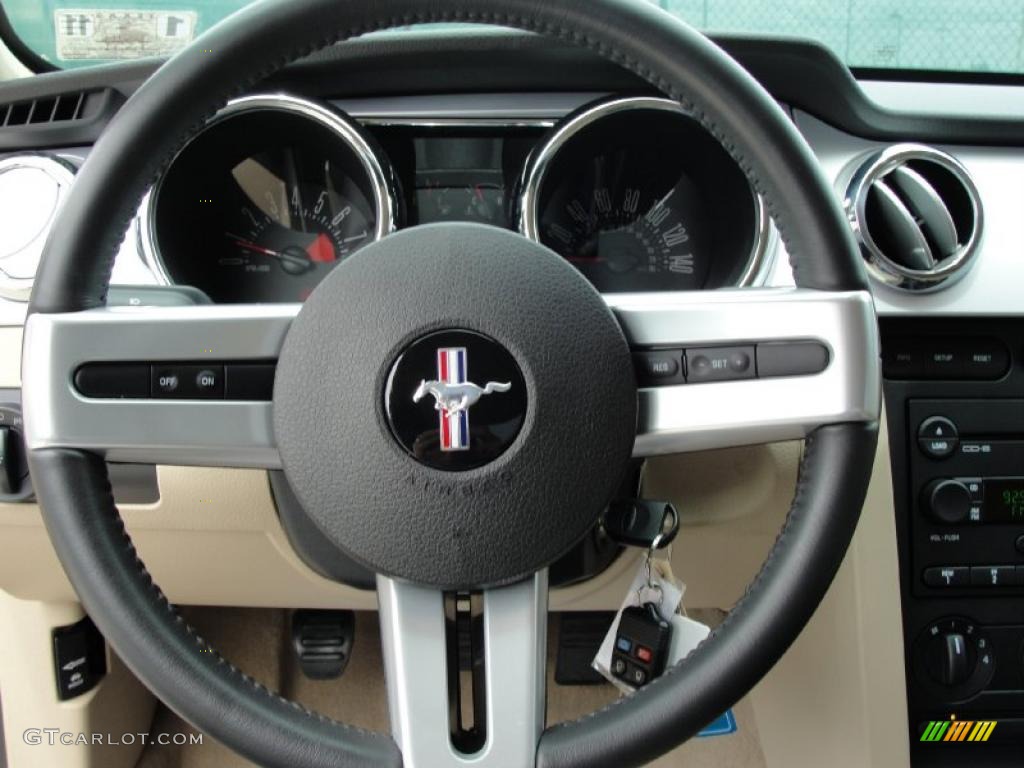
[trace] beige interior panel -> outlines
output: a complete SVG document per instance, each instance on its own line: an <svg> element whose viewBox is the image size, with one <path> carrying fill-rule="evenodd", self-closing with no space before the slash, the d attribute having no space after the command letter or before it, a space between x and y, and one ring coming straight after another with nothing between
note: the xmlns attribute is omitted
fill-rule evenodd
<svg viewBox="0 0 1024 768"><path fill-rule="evenodd" d="M74 603L44 603L18 600L0 591L0 695L3 699L3 721L8 763L13 768L131 768L144 748L139 734L149 733L156 701L112 652L107 654L108 673L96 688L65 703L57 699L51 636L53 628L74 623L83 617L81 607ZM74 744L77 734L102 734L101 744ZM56 729L53 747L48 733L26 732L31 730ZM42 744L29 743L36 736L43 740Z"/></svg>
<svg viewBox="0 0 1024 768"><path fill-rule="evenodd" d="M902 766L908 764L899 589L888 445L883 433L867 504L851 550L829 594L793 648L739 708L744 732L758 734L749 756L719 764L754 766ZM374 610L376 594L341 586L320 577L301 562L287 540L276 513L266 473L262 471L158 467L161 500L152 505L123 505L122 513L143 560L173 602L196 606L333 607ZM661 458L648 462L645 479L646 496L674 501L681 513L682 529L670 552L674 570L687 583L687 607L728 609L743 593L776 538L793 494L802 444L786 443ZM63 603L61 624L76 611L74 593L55 556L35 505L0 504L0 588L20 599L47 602L32 609L46 613ZM551 592L552 610L616 609L641 561L641 554L630 550L595 580ZM54 706L13 687L7 664L1 667L9 745L20 742L20 715L10 716L13 700L30 720ZM0 328L0 362L16 361L20 351L20 328ZM6 651L5 659L40 658L23 632L2 632L8 643L26 644ZM31 603L5 597L1 628L18 627ZM18 386L17 365L0 365L0 387ZM93 700L123 684L116 677L88 695ZM151 699L136 682L126 700L138 696L143 712ZM118 727L133 714L111 705ZM594 702L569 698L560 705L570 709ZM112 658L112 669L123 671Z"/></svg>

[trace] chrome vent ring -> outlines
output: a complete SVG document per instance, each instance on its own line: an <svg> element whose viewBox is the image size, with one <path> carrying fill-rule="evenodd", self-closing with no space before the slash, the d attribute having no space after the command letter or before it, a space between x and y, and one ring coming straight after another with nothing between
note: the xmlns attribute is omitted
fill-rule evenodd
<svg viewBox="0 0 1024 768"><path fill-rule="evenodd" d="M872 153L857 162L845 194L844 203L870 274L881 283L896 288L913 291L930 291L949 286L969 270L981 236L983 216L978 192L966 168L951 155L925 145L899 144Z"/></svg>

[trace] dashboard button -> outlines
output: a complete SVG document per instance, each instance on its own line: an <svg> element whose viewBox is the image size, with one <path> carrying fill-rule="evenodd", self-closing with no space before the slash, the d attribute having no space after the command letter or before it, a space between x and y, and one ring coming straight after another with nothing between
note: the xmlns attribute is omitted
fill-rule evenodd
<svg viewBox="0 0 1024 768"><path fill-rule="evenodd" d="M660 350L634 352L633 356L638 382L641 386L651 386L664 385L684 382L682 370L682 350Z"/></svg>
<svg viewBox="0 0 1024 768"><path fill-rule="evenodd" d="M971 582L971 569L966 566L941 566L925 568L922 577L925 584L930 587L943 588L968 586Z"/></svg>
<svg viewBox="0 0 1024 768"><path fill-rule="evenodd" d="M148 365L117 363L89 363L79 367L75 373L74 382L76 388L83 396L95 398L150 398L150 374Z"/></svg>
<svg viewBox="0 0 1024 768"><path fill-rule="evenodd" d="M203 396L213 398L223 397L224 391L224 370L222 366L214 368L204 368L197 373L194 380L197 391Z"/></svg>
<svg viewBox="0 0 1024 768"><path fill-rule="evenodd" d="M919 379L924 376L924 362L925 352L921 345L920 341L912 339L894 339L890 342L884 344L882 352L883 374L886 379L905 380Z"/></svg>
<svg viewBox="0 0 1024 768"><path fill-rule="evenodd" d="M276 367L274 363L247 363L243 364L226 364L225 369L225 399L232 400L271 401L273 394L273 389Z"/></svg>
<svg viewBox="0 0 1024 768"><path fill-rule="evenodd" d="M224 365L172 364L152 365L152 390L154 398L171 399L220 399L224 397Z"/></svg>
<svg viewBox="0 0 1024 768"><path fill-rule="evenodd" d="M958 431L954 423L944 416L934 416L925 420L920 426L917 433L920 449L929 457L935 459L943 459L953 454L959 444Z"/></svg>
<svg viewBox="0 0 1024 768"><path fill-rule="evenodd" d="M829 352L825 346L817 342L774 342L757 344L757 373L760 378L769 377L811 375L825 370L829 362Z"/></svg>
<svg viewBox="0 0 1024 768"><path fill-rule="evenodd" d="M686 349L687 381L691 383L747 379L756 378L755 359L755 348L752 346Z"/></svg>
<svg viewBox="0 0 1024 768"><path fill-rule="evenodd" d="M964 345L963 374L964 378L973 379L988 379L992 380L1002 378L1009 366L1009 353L1006 347L998 339L984 338L965 340Z"/></svg>
<svg viewBox="0 0 1024 768"><path fill-rule="evenodd" d="M996 566L971 566L971 586L1001 587L1006 586L1016 586L1018 582L1015 565L1000 565Z"/></svg>
<svg viewBox="0 0 1024 768"><path fill-rule="evenodd" d="M931 379L960 379L966 375L966 368L967 348L961 341L932 339L925 344L924 369L925 377Z"/></svg>
<svg viewBox="0 0 1024 768"><path fill-rule="evenodd" d="M181 378L177 370L164 366L154 366L153 371L153 392L155 397L175 397L180 396L179 391L181 387Z"/></svg>

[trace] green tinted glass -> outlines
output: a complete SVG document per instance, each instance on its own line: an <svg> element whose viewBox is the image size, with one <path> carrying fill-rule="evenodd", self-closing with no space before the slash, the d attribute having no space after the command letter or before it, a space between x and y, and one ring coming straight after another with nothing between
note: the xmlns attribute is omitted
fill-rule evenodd
<svg viewBox="0 0 1024 768"><path fill-rule="evenodd" d="M1024 74L1024 2L1020 0L649 0L701 29L712 32L812 38L825 44L851 67ZM252 0L0 0L13 28L25 44L48 62L63 68L173 53L224 17Z"/></svg>

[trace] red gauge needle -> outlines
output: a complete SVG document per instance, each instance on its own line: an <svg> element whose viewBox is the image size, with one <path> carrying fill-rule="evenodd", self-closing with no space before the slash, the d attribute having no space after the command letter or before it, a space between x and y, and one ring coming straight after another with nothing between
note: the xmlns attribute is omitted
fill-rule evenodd
<svg viewBox="0 0 1024 768"><path fill-rule="evenodd" d="M225 235L236 242L236 244L246 249L274 257L283 258L294 258L282 253L260 246L239 236L226 232Z"/></svg>
<svg viewBox="0 0 1024 768"><path fill-rule="evenodd" d="M224 232L225 236L234 241L239 247L269 256L277 259L287 264L290 264L297 268L308 269L310 265L305 259L300 256L284 253L260 246L246 239L228 232Z"/></svg>

